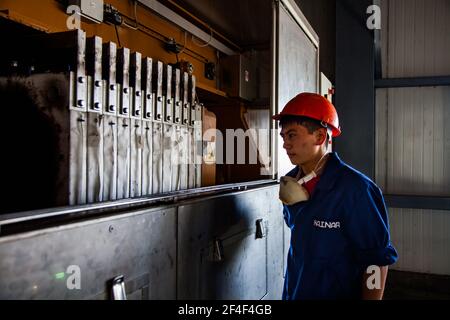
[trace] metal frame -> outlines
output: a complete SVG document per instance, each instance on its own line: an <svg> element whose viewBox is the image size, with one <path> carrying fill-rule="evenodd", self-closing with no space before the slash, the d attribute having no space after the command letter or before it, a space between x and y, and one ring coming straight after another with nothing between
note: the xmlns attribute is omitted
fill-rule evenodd
<svg viewBox="0 0 450 320"><path fill-rule="evenodd" d="M279 7L281 4L291 17L292 17L315 47L317 50L317 72L316 88L320 88L320 78L319 74L320 66L320 60L319 37L301 11L293 0L273 0L273 20L272 55L272 92L273 96L271 102L271 110L273 115L280 111L279 100L279 94L278 89L280 80L278 76L279 39L279 31L278 27L279 23L278 19L279 13ZM271 130L271 141L272 170L272 179L279 179L279 162L278 155L279 149L277 128L278 130L278 121L271 121L271 129L277 129L275 130Z"/></svg>
<svg viewBox="0 0 450 320"><path fill-rule="evenodd" d="M366 8L373 4L373 0L354 1L350 0L336 1L336 77L335 81L336 87L335 104L342 123L343 135L336 140L336 149L348 163L372 179L375 177L375 93L374 82L375 66L374 62L375 56L374 36L372 31L366 28Z"/></svg>
<svg viewBox="0 0 450 320"><path fill-rule="evenodd" d="M280 0L280 1L298 24L299 24L301 28L315 46L317 48L319 48L319 38L318 36L309 23L306 18L300 10L297 5L293 0Z"/></svg>
<svg viewBox="0 0 450 320"><path fill-rule="evenodd" d="M3 236L5 230L10 226L21 224L37 224L30 227L37 229L41 227L37 223L46 220L57 219L60 225L63 219L67 219L72 221L76 218L82 219L91 218L104 214L123 213L124 210L136 209L138 208L170 203L174 203L180 201L210 195L218 195L225 192L243 192L255 188L263 188L274 184L274 180L262 180L260 181L223 185L170 192L161 196L150 196L133 199L126 199L102 203L68 207L47 209L16 213L0 216L0 236Z"/></svg>
<svg viewBox="0 0 450 320"><path fill-rule="evenodd" d="M378 79L382 77L382 49L381 30L375 28L374 33L374 37L375 57L375 79ZM373 0L373 4L381 8L381 0Z"/></svg>
<svg viewBox="0 0 450 320"><path fill-rule="evenodd" d="M450 197L430 196L406 195L384 195L385 200L388 206L394 208L422 209L437 210L443 210L450 211Z"/></svg>
<svg viewBox="0 0 450 320"><path fill-rule="evenodd" d="M392 88L411 87L415 87L438 86L450 86L450 75L448 76L442 76L422 77L400 78L393 78L375 79L375 88Z"/></svg>

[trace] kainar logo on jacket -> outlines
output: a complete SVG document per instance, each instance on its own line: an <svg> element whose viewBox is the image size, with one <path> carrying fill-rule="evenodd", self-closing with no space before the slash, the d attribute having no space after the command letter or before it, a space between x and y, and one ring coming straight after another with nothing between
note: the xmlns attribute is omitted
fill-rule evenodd
<svg viewBox="0 0 450 320"><path fill-rule="evenodd" d="M314 224L313 222L314 227L325 229L339 229L340 227L340 222L328 222L324 221L314 220Z"/></svg>

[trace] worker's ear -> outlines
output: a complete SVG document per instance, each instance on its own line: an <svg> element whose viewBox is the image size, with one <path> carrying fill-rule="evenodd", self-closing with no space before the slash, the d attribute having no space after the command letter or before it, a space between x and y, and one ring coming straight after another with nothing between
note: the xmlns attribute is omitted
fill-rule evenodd
<svg viewBox="0 0 450 320"><path fill-rule="evenodd" d="M320 128L314 132L314 134L316 141L316 145L321 145L325 143L328 138L327 137L327 132L326 128Z"/></svg>

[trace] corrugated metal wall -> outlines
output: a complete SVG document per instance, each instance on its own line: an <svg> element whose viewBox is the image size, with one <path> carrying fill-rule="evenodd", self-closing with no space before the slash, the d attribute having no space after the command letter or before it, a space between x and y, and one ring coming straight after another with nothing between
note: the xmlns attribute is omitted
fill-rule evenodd
<svg viewBox="0 0 450 320"><path fill-rule="evenodd" d="M405 77L450 75L450 1L446 0L382 0L382 38L384 78Z"/></svg>
<svg viewBox="0 0 450 320"><path fill-rule="evenodd" d="M376 163L377 181L386 193L393 194L426 195L450 195L450 126L450 87L424 87L422 88L404 88L378 89L376 98L377 102L377 159Z"/></svg>
<svg viewBox="0 0 450 320"><path fill-rule="evenodd" d="M392 241L399 253L399 259L393 268L397 270L416 272L431 274L448 275L450 270L450 215L449 211L427 210L390 208L389 213Z"/></svg>
<svg viewBox="0 0 450 320"><path fill-rule="evenodd" d="M450 195L450 93L450 87L423 87L421 88L403 88L377 89L376 96L376 181L385 193L394 194L423 195ZM450 0L382 0L382 58L384 78L399 78L429 76L450 75ZM389 208L392 240L399 252L399 260L393 269L436 274L450 274L450 211L401 209Z"/></svg>

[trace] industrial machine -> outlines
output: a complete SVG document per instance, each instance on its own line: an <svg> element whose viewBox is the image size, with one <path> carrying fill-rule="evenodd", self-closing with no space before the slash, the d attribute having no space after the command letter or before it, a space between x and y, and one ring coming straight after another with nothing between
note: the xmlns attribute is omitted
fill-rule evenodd
<svg viewBox="0 0 450 320"><path fill-rule="evenodd" d="M276 299L281 297L288 239L278 198L278 178L290 168L278 142L277 124L269 118L300 90L319 91L318 61L319 41L294 1L251 1L262 11L244 23L267 26L264 48L250 54L209 26L210 31L176 1L74 1L45 0L30 4L26 1L1 1L0 6L0 28L9 34L11 46L1 54L0 99L6 122L2 129L10 141L5 157L8 189L0 216L0 299ZM250 158L252 146L258 151L255 163L236 163L235 149L224 149L239 139L235 132L252 130L259 130L259 138L251 134L244 135L244 159Z"/></svg>

